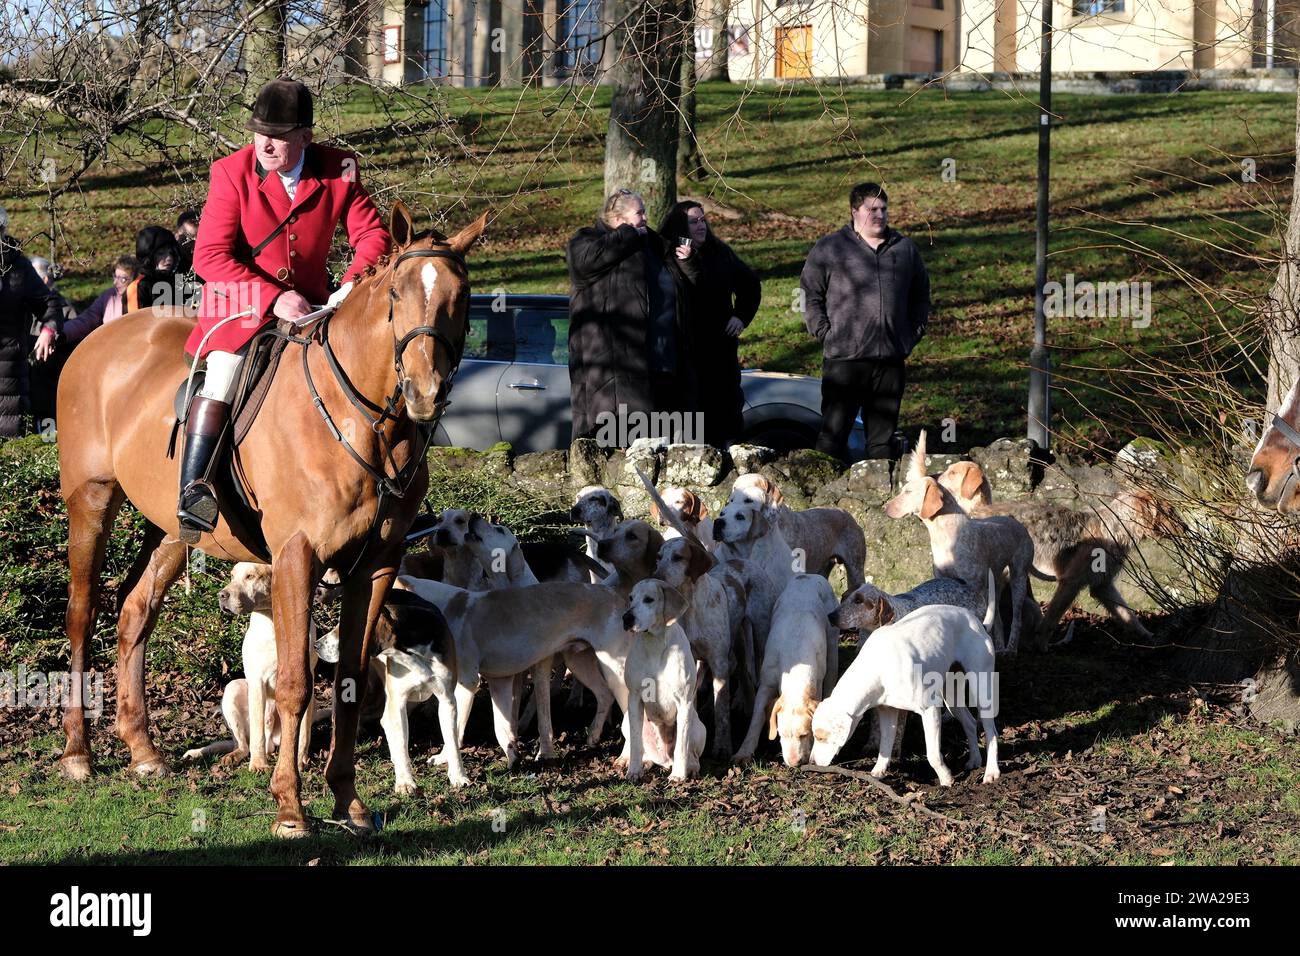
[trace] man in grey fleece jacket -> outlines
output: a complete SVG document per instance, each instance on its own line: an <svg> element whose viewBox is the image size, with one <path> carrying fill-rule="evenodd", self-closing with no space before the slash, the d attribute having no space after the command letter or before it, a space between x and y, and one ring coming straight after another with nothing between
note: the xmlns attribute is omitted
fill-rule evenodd
<svg viewBox="0 0 1300 956"><path fill-rule="evenodd" d="M850 193L851 223L819 240L808 255L801 274L806 326L823 347L822 402L823 423L816 448L846 460L848 437L860 408L864 422L868 458L897 458L893 442L905 381L904 362L924 334L929 312L929 277L915 243L888 226L886 192L876 183L857 184Z"/></svg>

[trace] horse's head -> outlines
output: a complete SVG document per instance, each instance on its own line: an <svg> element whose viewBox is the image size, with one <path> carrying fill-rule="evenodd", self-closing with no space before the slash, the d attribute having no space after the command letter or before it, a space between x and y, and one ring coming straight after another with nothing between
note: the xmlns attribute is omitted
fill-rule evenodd
<svg viewBox="0 0 1300 956"><path fill-rule="evenodd" d="M464 256L486 227L487 213L449 239L433 230L416 235L408 207L397 200L390 214L390 232L394 243L386 292L399 386L404 397L407 416L418 422L436 421L446 405L452 379L459 364L467 329L470 285Z"/></svg>
<svg viewBox="0 0 1300 956"><path fill-rule="evenodd" d="M1284 400L1272 423L1266 427L1252 457L1245 480L1246 485L1261 504L1282 511L1290 511L1300 508L1300 481L1297 477L1296 460L1300 455L1300 443L1296 431L1300 418L1300 379L1298 379Z"/></svg>

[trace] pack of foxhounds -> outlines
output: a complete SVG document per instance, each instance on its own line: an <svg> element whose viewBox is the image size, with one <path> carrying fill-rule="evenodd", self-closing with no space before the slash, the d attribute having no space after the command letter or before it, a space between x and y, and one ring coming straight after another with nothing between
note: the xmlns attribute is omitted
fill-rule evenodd
<svg viewBox="0 0 1300 956"><path fill-rule="evenodd" d="M1140 539L1177 534L1178 518L1146 491L1122 491L1095 509L1077 510L1040 501L995 502L980 464L964 461L928 475L923 431L901 488L883 509L894 520L919 520L928 532L934 576L902 594L890 594L865 580L870 565L863 530L848 512L837 508L790 509L773 480L754 473L739 477L720 513L710 518L699 495L685 488L646 486L652 498L650 521L627 517L609 489L591 485L578 492L570 516L585 529L587 548L521 543L509 529L473 512L447 509L413 536L428 546L409 551L376 627L366 711L378 714L400 795L419 791L410 753L409 713L420 704L436 705L443 746L428 762L444 764L452 787L470 782L459 754L480 682L487 681L496 740L509 767L520 759L519 729L536 719L539 758L554 757L553 685L570 682L560 706L596 701L587 741L597 744L617 703L623 742L618 764L634 782L655 765L679 781L698 775L705 750L716 760L749 761L774 740L786 765L830 765L872 709L878 758L871 774L881 778L900 747L902 719L913 712L922 722L927 760L944 787L955 781L939 750L943 719L951 714L966 732L967 766L989 784L999 777L996 680L997 655L1016 653L1023 641L1043 651L1084 586L1125 627L1143 639L1150 636L1114 585L1128 552ZM270 613L270 567L240 563L220 597L222 610L251 617L243 645L244 676L226 686L221 710L233 738L185 753L186 761L213 757L265 771L282 735L275 706L276 652ZM304 756L313 722L330 718L329 709L309 707L297 732ZM336 660L338 639L333 632L313 637L314 659ZM1033 598L1029 576L1057 583L1046 612ZM839 643L846 632L858 635L859 653L840 674ZM836 563L844 567L848 589L837 599L828 577Z"/></svg>

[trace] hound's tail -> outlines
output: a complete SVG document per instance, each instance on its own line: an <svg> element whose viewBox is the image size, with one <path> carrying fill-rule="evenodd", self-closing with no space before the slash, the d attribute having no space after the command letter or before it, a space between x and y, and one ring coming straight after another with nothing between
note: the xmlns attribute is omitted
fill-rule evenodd
<svg viewBox="0 0 1300 956"><path fill-rule="evenodd" d="M997 589L995 576L991 568L987 571L988 579L988 606L983 622L984 629L991 636L993 632L993 626L996 619L997 605Z"/></svg>

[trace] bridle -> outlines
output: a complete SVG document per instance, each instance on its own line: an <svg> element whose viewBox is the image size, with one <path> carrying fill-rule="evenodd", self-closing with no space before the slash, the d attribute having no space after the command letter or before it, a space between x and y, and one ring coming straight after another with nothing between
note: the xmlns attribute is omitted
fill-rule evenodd
<svg viewBox="0 0 1300 956"><path fill-rule="evenodd" d="M371 402L356 389L340 364L329 340L329 323L335 313L328 313L317 321L315 327L304 337L284 336L302 346L303 371L312 401L333 436L356 462L375 482L378 499L374 521L366 540L368 544L384 513L387 498L404 498L424 462L437 423L450 402L448 397L463 354L463 340L459 343L434 325L420 325L400 337L393 330L393 361L397 379L394 389L381 407ZM430 421L415 423L422 439L418 454L412 454L400 468L395 461L394 448L383 430L387 422L400 420L402 413L398 406L403 394L402 383L406 376L402 356L410 343L420 336L427 336L446 349L452 359L450 371L440 384L435 403L435 415ZM313 339L319 342L336 383L373 432L380 447L380 463L378 469L359 454L332 419L314 382L309 365L309 345ZM445 258L457 263L468 272L463 255L448 247L409 250L398 255L390 266L388 324L393 325L395 303L401 299L392 280L397 267L406 260L418 258ZM343 580L351 576L366 549L364 544Z"/></svg>
<svg viewBox="0 0 1300 956"><path fill-rule="evenodd" d="M463 340L458 344L433 325L422 325L416 327L399 339L394 330L394 367L398 375L395 393L388 401L388 409L392 411L403 381L406 377L403 362L403 353L412 340L420 336L429 336L446 349L452 360L450 372L440 385L435 404L435 423L450 400L441 396L449 394L452 382L459 367L463 353ZM462 255L451 249L434 248L411 250L401 253L394 261L390 270L390 277L404 260L415 258L445 258L457 263L463 268L467 268ZM394 285L390 284L389 294L388 324L393 325L394 306L400 297Z"/></svg>
<svg viewBox="0 0 1300 956"><path fill-rule="evenodd" d="M1290 469L1278 496L1278 506L1280 511L1283 502L1287 500L1287 494L1292 484L1300 479L1300 432L1277 414L1272 415L1272 427L1278 430L1287 441L1291 443L1296 452L1293 458Z"/></svg>

